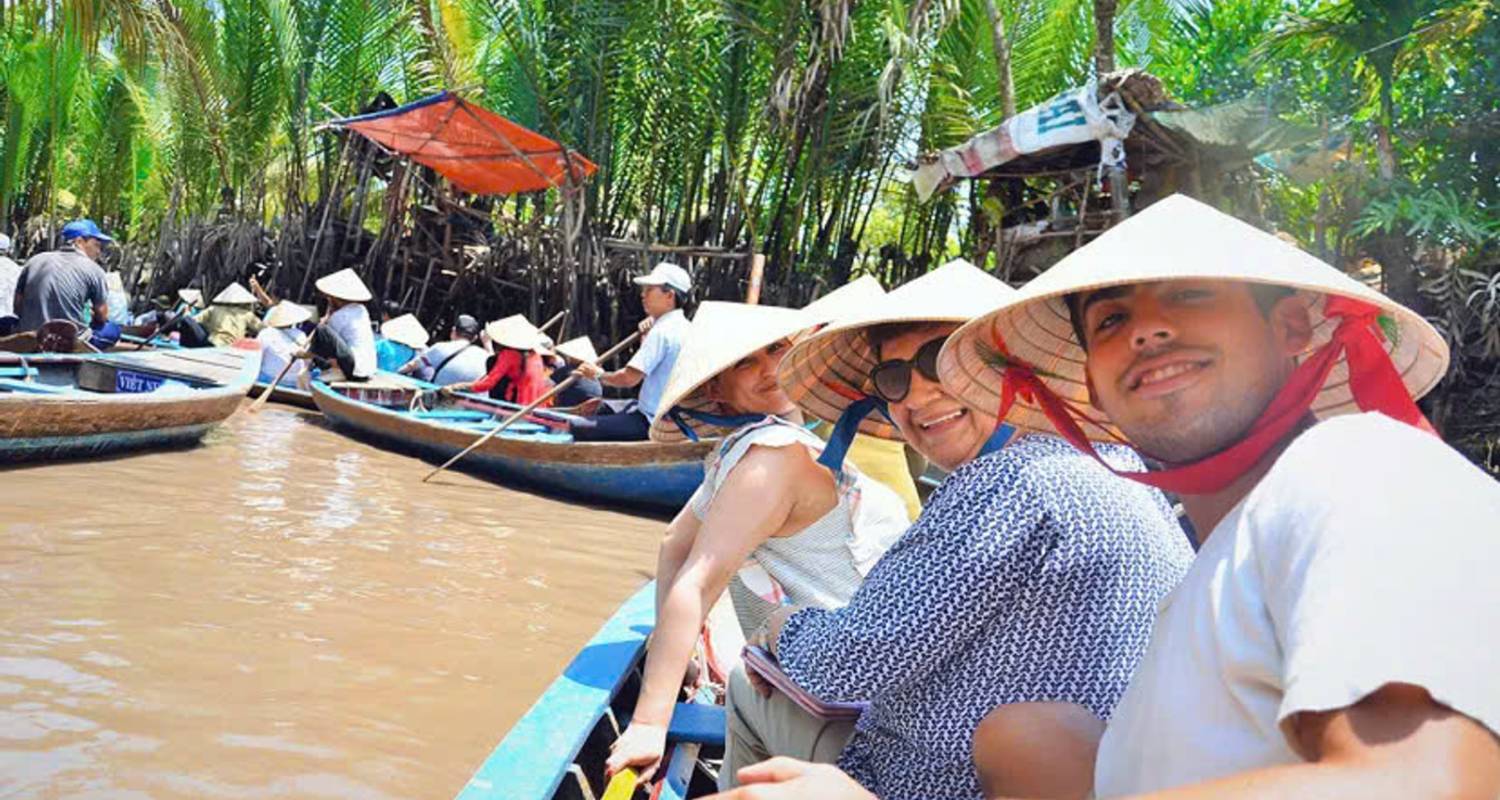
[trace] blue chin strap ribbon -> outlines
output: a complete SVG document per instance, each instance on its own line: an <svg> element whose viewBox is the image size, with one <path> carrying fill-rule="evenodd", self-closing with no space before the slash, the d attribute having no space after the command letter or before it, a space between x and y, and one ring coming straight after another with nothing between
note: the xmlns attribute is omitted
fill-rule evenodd
<svg viewBox="0 0 1500 800"><path fill-rule="evenodd" d="M675 406L667 412L668 418L674 423L689 441L697 442L701 439L689 423L689 419L730 430L736 429L747 424L757 423L767 418L764 414L723 415Z"/></svg>
<svg viewBox="0 0 1500 800"><path fill-rule="evenodd" d="M838 474L842 474L842 465L860 424L871 412L877 410L889 420L889 416L886 402L880 398L868 395L851 403L845 410L835 424L833 431L818 460L819 464Z"/></svg>
<svg viewBox="0 0 1500 800"><path fill-rule="evenodd" d="M1007 424L1000 424L982 447L976 457L982 457L998 451L1008 442L1015 432L1014 428Z"/></svg>

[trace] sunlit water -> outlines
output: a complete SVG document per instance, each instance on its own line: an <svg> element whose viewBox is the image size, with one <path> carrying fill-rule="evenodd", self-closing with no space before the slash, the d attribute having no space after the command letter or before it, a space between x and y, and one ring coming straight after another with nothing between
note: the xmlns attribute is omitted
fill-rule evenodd
<svg viewBox="0 0 1500 800"><path fill-rule="evenodd" d="M450 472L423 485L424 463L343 437L324 427L319 417L273 405L255 416L242 411L195 449L0 471L0 798L433 798L450 796L609 613L650 575L663 522L536 496Z"/></svg>

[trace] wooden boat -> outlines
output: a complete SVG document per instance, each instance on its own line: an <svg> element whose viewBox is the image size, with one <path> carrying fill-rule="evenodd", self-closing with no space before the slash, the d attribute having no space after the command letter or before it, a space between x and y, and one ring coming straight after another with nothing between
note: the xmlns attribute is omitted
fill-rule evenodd
<svg viewBox="0 0 1500 800"><path fill-rule="evenodd" d="M655 582L646 585L623 604L507 734L458 793L458 800L547 800L617 796L616 784L606 793L604 765L611 744L624 728L639 693L647 638L654 625ZM678 703L668 730L667 753L660 775L659 800L701 797L714 793L713 759L721 759L725 733L724 707L703 702ZM625 799L634 796L628 792L617 795Z"/></svg>
<svg viewBox="0 0 1500 800"><path fill-rule="evenodd" d="M496 435L454 466L502 482L519 483L547 491L590 500L675 510L681 509L703 478L702 461L714 443L574 442L566 431L565 414L542 412ZM334 426L376 443L440 463L467 447L500 422L510 412L502 403L486 409L475 397L437 399L433 408L410 410L414 397L424 391L415 381L388 381L382 376L367 383L348 383L332 386L314 381L311 389L317 406Z"/></svg>
<svg viewBox="0 0 1500 800"><path fill-rule="evenodd" d="M79 457L124 450L191 444L233 413L259 370L259 349L218 348L212 349L94 354L0 354L0 463Z"/></svg>

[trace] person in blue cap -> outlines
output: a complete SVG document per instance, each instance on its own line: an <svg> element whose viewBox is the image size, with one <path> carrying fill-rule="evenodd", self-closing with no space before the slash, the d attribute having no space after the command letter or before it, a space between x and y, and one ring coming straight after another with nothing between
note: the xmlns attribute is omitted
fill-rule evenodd
<svg viewBox="0 0 1500 800"><path fill-rule="evenodd" d="M65 319L99 332L108 322L108 293L106 273L98 263L106 245L114 241L92 220L82 219L68 223L61 231L62 244L58 249L37 254L26 262L17 280L14 304L19 317L18 331L34 331L50 320Z"/></svg>

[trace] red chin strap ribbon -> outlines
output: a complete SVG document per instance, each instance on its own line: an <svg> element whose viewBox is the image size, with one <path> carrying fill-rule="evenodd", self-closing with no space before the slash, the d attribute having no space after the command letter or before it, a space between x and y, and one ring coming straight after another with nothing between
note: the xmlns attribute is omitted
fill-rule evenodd
<svg viewBox="0 0 1500 800"><path fill-rule="evenodd" d="M992 328L992 341L1005 359L1000 414L1003 420L1018 397L1039 407L1063 438L1122 477L1180 495L1204 495L1221 491L1252 468L1271 449L1293 431L1304 418L1340 357L1346 355L1351 393L1360 410L1380 412L1395 419L1431 432L1432 428L1416 406L1381 343L1378 307L1360 301L1332 295L1325 298L1324 314L1340 321L1330 340L1301 363L1241 440L1224 450L1194 463L1169 465L1160 470L1137 472L1116 470L1102 459L1079 424L1080 419L1105 427L1059 395L1038 378L1032 368L1010 356L999 333Z"/></svg>

